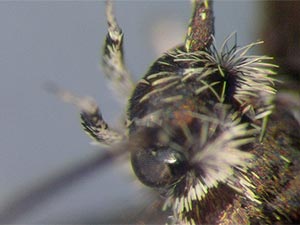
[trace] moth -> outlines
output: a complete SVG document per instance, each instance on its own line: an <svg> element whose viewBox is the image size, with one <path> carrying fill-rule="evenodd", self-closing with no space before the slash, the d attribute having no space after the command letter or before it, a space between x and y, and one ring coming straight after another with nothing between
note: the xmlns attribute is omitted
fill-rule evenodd
<svg viewBox="0 0 300 225"><path fill-rule="evenodd" d="M276 97L275 76L276 65L272 64L272 57L249 55L249 50L263 42L256 42L239 48L233 35L229 36L219 48L216 44L214 37L214 18L211 0L192 0L193 10L184 43L166 52L153 63L142 79L135 84L125 65L123 55L123 33L114 16L112 2L107 0L106 9L108 32L105 42L102 61L103 72L122 96L129 96L127 111L125 116L123 132L112 130L102 116L101 112L94 100L79 98L63 90L54 90L65 101L75 104L81 111L81 123L85 131L97 142L109 147L111 151L94 160L93 165L102 165L121 155L129 153L133 170L136 176L143 184L152 188L160 194L163 205L161 210L167 211L169 215L165 222L172 224L279 224L300 222L300 158L299 111L289 108L295 102L289 102L282 96Z"/></svg>

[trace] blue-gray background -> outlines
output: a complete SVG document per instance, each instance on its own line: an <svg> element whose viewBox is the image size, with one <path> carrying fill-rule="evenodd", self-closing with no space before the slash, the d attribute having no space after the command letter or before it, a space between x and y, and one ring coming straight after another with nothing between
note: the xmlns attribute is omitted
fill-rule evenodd
<svg viewBox="0 0 300 225"><path fill-rule="evenodd" d="M106 84L99 67L100 51L106 33L105 6L104 2L88 1L48 1L19 2L9 1L0 1L0 8L0 185L0 209L18 193L47 178L94 154L99 148L89 145L90 139L82 132L79 122L78 111L73 107L63 103L55 97L43 90L43 84L48 81L53 81L62 87L69 89L80 95L89 95L94 97L101 107L105 119L110 123L117 123L117 118L122 108L114 98ZM115 5L117 18L125 34L125 48L126 62L136 80L142 76L161 51L167 50L170 46L157 44L165 40L177 42L184 39L184 33L177 34L176 29L184 31L189 19L191 9L188 1L117 1ZM23 223L74 223L77 214L105 214L112 210L121 210L124 205L137 204L144 196L144 191L133 182L129 172L123 169L114 170L115 165L81 181L65 191L52 198L18 222ZM259 39L260 1L216 1L214 5L216 21L216 36L219 44L231 31L237 31L239 44L243 45ZM173 25L166 25L158 31L160 21L175 21Z"/></svg>

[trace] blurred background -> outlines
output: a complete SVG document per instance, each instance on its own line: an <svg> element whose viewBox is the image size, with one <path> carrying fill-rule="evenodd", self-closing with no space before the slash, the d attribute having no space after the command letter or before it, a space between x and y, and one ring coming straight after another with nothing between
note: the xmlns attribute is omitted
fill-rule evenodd
<svg viewBox="0 0 300 225"><path fill-rule="evenodd" d="M92 157L95 153L106 150L90 145L90 140L81 129L78 112L75 108L62 102L44 90L43 85L47 82L51 81L82 96L89 95L96 99L100 106L104 117L109 124L118 124L118 119L126 104L115 99L103 78L99 64L103 42L106 34L105 3L100 1L0 1L0 8L0 146L0 211L6 209L11 201L34 186L62 173ZM129 163L118 161L101 170L93 173L71 184L65 189L47 199L36 207L28 204L28 212L11 223L37 224L62 223L114 223L116 217L123 219L129 223L140 219L130 219L131 209L138 215L154 202L149 189L139 185L132 174ZM115 1L116 17L125 34L124 46L127 66L137 80L142 77L151 63L165 51L183 41L191 12L190 1ZM278 11L272 9L274 1L215 1L214 6L216 39L219 46L231 32L236 31L239 45L243 45L266 38L267 42L264 49L256 49L275 55L280 55L279 63L286 62L285 57L291 59L291 64L286 64L280 69L285 73L293 74L292 79L299 75L299 47L300 39L298 24L289 19L282 23L277 22ZM284 10L289 13L293 9L295 15L300 15L294 8L299 6L295 0L296 5ZM290 51L275 50L277 46L288 45ZM281 20L292 17L280 10ZM284 33L285 39L281 40L278 33ZM299 89L299 84L295 83L293 88ZM283 70L288 67L288 71Z"/></svg>

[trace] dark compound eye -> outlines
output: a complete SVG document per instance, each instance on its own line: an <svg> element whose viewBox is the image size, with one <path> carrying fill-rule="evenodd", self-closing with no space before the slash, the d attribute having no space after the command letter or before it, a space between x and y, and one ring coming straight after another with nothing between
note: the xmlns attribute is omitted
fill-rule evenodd
<svg viewBox="0 0 300 225"><path fill-rule="evenodd" d="M141 148L131 153L131 161L133 169L138 178L142 182L146 185L151 187L155 187L159 188L166 187L172 184L182 177L186 173L187 169L187 159L182 153L167 146L168 147L152 148Z"/></svg>

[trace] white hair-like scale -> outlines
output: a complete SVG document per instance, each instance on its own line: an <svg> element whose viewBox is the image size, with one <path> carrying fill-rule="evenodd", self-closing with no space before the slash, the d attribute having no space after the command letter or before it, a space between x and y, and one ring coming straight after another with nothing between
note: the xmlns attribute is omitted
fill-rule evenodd
<svg viewBox="0 0 300 225"><path fill-rule="evenodd" d="M194 152L196 152L190 160L191 164L201 169L201 176L193 170L190 170L181 180L177 182L169 189L165 203L164 209L171 207L174 212L173 222L183 224L196 224L192 217L185 217L186 213L194 210L193 201L201 201L204 199L211 188L217 188L219 184L225 184L247 198L259 204L260 200L255 195L253 191L254 187L251 183L246 174L247 170L251 167L251 161L255 160L253 155L246 151L241 150L241 146L251 143L258 140L262 140L265 130L267 118L271 114L273 106L272 103L276 91L273 87L275 79L271 76L275 74L273 70L276 66L267 62L271 57L247 55L249 49L263 42L253 43L243 47L238 48L235 43L232 48L228 48L228 43L231 36L226 39L219 51L214 43L207 50L187 53L178 49L173 50L167 54L175 58L174 61L183 61L199 63L203 63L204 67L189 68L185 70L184 74L180 79L176 76L164 77L156 80L156 83L168 82L169 86L165 86L166 89L170 88L179 87L180 82L184 82L190 79L195 79L202 84L194 93L200 96L203 91L209 90L218 100L217 106L222 113L204 114L189 112L192 116L200 120L202 125L202 129L198 138L192 137ZM238 106L231 107L230 102L225 102L227 79L226 77L233 77L235 84L235 89L230 101L236 101ZM220 82L208 83L206 79L211 75L217 73L220 75ZM221 92L214 89L214 83L222 84L223 89ZM176 191L177 186L184 182L185 186L184 191ZM242 116L247 116L248 119L247 123L241 121ZM154 93L149 92L145 99Z"/></svg>

